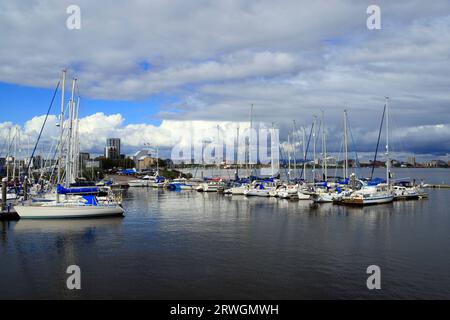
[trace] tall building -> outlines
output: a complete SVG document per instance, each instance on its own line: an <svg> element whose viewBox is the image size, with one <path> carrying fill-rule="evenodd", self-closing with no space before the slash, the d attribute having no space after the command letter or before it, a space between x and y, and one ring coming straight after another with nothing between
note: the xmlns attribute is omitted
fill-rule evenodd
<svg viewBox="0 0 450 320"><path fill-rule="evenodd" d="M110 159L120 159L121 151L121 142L119 138L108 138L107 141L105 149L105 158Z"/></svg>

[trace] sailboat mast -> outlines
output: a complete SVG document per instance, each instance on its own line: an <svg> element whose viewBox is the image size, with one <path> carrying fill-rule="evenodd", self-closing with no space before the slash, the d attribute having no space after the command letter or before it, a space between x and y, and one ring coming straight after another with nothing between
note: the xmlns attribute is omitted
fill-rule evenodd
<svg viewBox="0 0 450 320"><path fill-rule="evenodd" d="M6 160L7 168L7 180L9 183L10 173L10 162L11 156L10 152L11 146L11 127L9 127L8 130L8 143L7 158L6 156L7 162Z"/></svg>
<svg viewBox="0 0 450 320"><path fill-rule="evenodd" d="M302 177L306 183L306 148L305 144L306 142L306 138L305 133L306 135L305 129L306 128L302 126L302 142L303 160L303 177Z"/></svg>
<svg viewBox="0 0 450 320"><path fill-rule="evenodd" d="M66 70L62 70L62 84L61 99L61 103L60 124L60 134L59 149L58 166L57 183L61 185L61 173L62 165L63 143L63 133L64 119L64 115L65 101L64 103L65 88ZM58 200L58 195L57 198Z"/></svg>
<svg viewBox="0 0 450 320"><path fill-rule="evenodd" d="M159 176L159 146L156 146L156 164L157 170L156 175Z"/></svg>
<svg viewBox="0 0 450 320"><path fill-rule="evenodd" d="M253 151L252 140L253 116L253 104L251 104L250 113L250 131L249 144L248 153L249 151L248 157L248 161L250 169L250 177L252 174L252 170L251 157L252 149Z"/></svg>
<svg viewBox="0 0 450 320"><path fill-rule="evenodd" d="M274 177L274 156L273 152L274 142L274 131L275 133L274 126L274 122L272 122L271 140L271 177Z"/></svg>
<svg viewBox="0 0 450 320"><path fill-rule="evenodd" d="M239 176L239 160L238 162L239 156L239 124L238 122L237 127L236 145L236 151L237 149L236 156L236 165L235 180L237 180Z"/></svg>
<svg viewBox="0 0 450 320"><path fill-rule="evenodd" d="M74 178L79 178L80 166L79 162L80 158L79 154L80 150L79 133L79 116L80 102L80 98L78 95L77 99L77 103L75 115L75 137L74 141L75 147L75 151L73 155L74 163Z"/></svg>
<svg viewBox="0 0 450 320"><path fill-rule="evenodd" d="M347 115L347 110L344 110L344 154L345 158L344 163L344 178L345 180L348 176L348 142Z"/></svg>
<svg viewBox="0 0 450 320"><path fill-rule="evenodd" d="M220 127L221 126L217 125L217 142L215 148L215 158L218 174L219 178L220 176L220 165L219 161L221 158L222 157L223 159L223 154L221 155L218 154L220 142Z"/></svg>
<svg viewBox="0 0 450 320"><path fill-rule="evenodd" d="M316 176L316 132L317 116L315 115L312 117L314 118L313 121L313 183L315 182Z"/></svg>
<svg viewBox="0 0 450 320"><path fill-rule="evenodd" d="M324 180L327 181L327 160L326 141L325 131L324 118L324 111L322 111L322 120L321 118L322 126L322 172Z"/></svg>
<svg viewBox="0 0 450 320"><path fill-rule="evenodd" d="M292 145L290 141L290 134L288 133L288 164L288 182L290 181L291 177L291 153Z"/></svg>
<svg viewBox="0 0 450 320"><path fill-rule="evenodd" d="M16 161L17 153L16 155L17 149L17 127L15 127L14 142L13 159L14 159L13 166L13 174L12 178L14 182L15 181L16 173Z"/></svg>
<svg viewBox="0 0 450 320"><path fill-rule="evenodd" d="M386 111L386 171L387 169L386 176L386 180L388 187L390 183L390 164L389 145L389 108L388 103L389 97L385 97Z"/></svg>
<svg viewBox="0 0 450 320"><path fill-rule="evenodd" d="M293 153L293 160L294 174L295 179L297 176L296 169L297 171L296 156L295 139L295 133L296 123L294 119L293 122L293 126L292 137L292 141L293 149L292 147Z"/></svg>
<svg viewBox="0 0 450 320"><path fill-rule="evenodd" d="M68 150L66 164L66 176L65 187L66 185L67 189L72 181L72 166L73 138L73 129L74 107L74 94L76 79L74 78L72 82L72 86L71 97L69 107L69 120L68 143Z"/></svg>

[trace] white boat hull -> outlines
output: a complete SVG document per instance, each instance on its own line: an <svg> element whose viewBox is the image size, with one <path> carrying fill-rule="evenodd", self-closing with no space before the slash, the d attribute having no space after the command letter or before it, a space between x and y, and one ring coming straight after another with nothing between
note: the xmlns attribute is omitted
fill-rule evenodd
<svg viewBox="0 0 450 320"><path fill-rule="evenodd" d="M269 190L251 189L244 192L244 195L249 196L267 197L269 197Z"/></svg>
<svg viewBox="0 0 450 320"><path fill-rule="evenodd" d="M297 194L299 200L310 200L310 198L311 196L307 194L305 194L299 191Z"/></svg>
<svg viewBox="0 0 450 320"><path fill-rule="evenodd" d="M74 218L85 218L109 216L121 216L124 212L123 208L117 205L82 206L69 206L65 205L45 206L21 205L14 206L14 208L21 219L51 219Z"/></svg>
<svg viewBox="0 0 450 320"><path fill-rule="evenodd" d="M313 202L318 203L329 203L333 202L334 198L335 198L334 195L326 193L320 193L313 196Z"/></svg>
<svg viewBox="0 0 450 320"><path fill-rule="evenodd" d="M231 194L234 195L244 195L244 193L247 189L248 191L248 187L234 187L230 189L229 189Z"/></svg>
<svg viewBox="0 0 450 320"><path fill-rule="evenodd" d="M353 198L351 197L344 197L342 201L343 204L352 205L372 205L388 203L392 202L394 200L394 196L392 195L388 195L390 196L377 196L364 198L360 197Z"/></svg>
<svg viewBox="0 0 450 320"><path fill-rule="evenodd" d="M133 181L129 181L128 184L131 187L148 187L149 185L149 181L143 180L131 180Z"/></svg>

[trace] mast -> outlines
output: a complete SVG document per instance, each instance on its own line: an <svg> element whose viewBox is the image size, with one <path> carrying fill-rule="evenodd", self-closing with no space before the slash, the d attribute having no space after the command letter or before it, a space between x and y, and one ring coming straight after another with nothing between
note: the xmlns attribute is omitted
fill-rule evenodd
<svg viewBox="0 0 450 320"><path fill-rule="evenodd" d="M251 104L250 113L250 133L249 140L248 157L248 164L250 169L250 173L249 176L253 175L252 174L251 154L251 150L253 150L252 141L252 137L253 119L253 104Z"/></svg>
<svg viewBox="0 0 450 320"><path fill-rule="evenodd" d="M386 172L386 180L388 187L390 183L390 164L389 145L389 108L388 103L389 97L385 97L386 113Z"/></svg>
<svg viewBox="0 0 450 320"><path fill-rule="evenodd" d="M72 86L71 97L69 107L69 121L68 144L68 148L66 164L66 179L65 184L67 188L68 188L72 180L73 168L72 169L73 143L73 129L74 107L74 92L75 88L76 78L74 78L72 82Z"/></svg>
<svg viewBox="0 0 450 320"><path fill-rule="evenodd" d="M14 182L15 181L16 173L16 167L17 149L17 125L15 128L14 141L13 157L14 161L13 164L13 174L12 178Z"/></svg>
<svg viewBox="0 0 450 320"><path fill-rule="evenodd" d="M291 151L292 145L290 141L290 136L288 132L288 135L288 166L288 183L291 179Z"/></svg>
<svg viewBox="0 0 450 320"><path fill-rule="evenodd" d="M28 135L27 140L28 140L27 147L27 151L30 163L33 163L34 165L34 162L32 158L32 155L30 151L30 138ZM32 177L31 172L32 172L31 168L31 164L29 167L28 165L28 172L27 174L30 179Z"/></svg>
<svg viewBox="0 0 450 320"><path fill-rule="evenodd" d="M9 183L10 171L10 157L11 139L11 127L9 127L8 130L8 150L6 159L7 159L6 163L7 167L7 180Z"/></svg>
<svg viewBox="0 0 450 320"><path fill-rule="evenodd" d="M75 147L75 151L73 155L74 167L74 179L79 178L80 166L80 162L79 164L80 159L79 152L80 152L79 131L79 116L80 102L80 98L78 95L77 100L77 104L75 114L75 137L74 141Z"/></svg>
<svg viewBox="0 0 450 320"><path fill-rule="evenodd" d="M215 148L215 160L217 168L219 178L221 176L220 169L220 164L219 162L220 156L222 156L222 160L223 158L223 152L222 155L221 155L218 154L220 142L220 127L221 126L217 125L217 142Z"/></svg>
<svg viewBox="0 0 450 320"><path fill-rule="evenodd" d="M236 151L237 149L236 156L236 167L235 176L235 180L237 180L239 176L239 165L238 161L239 155L239 123L238 122L237 126L236 147Z"/></svg>
<svg viewBox="0 0 450 320"><path fill-rule="evenodd" d="M156 176L159 176L159 146L156 146L156 170L157 168L156 172Z"/></svg>
<svg viewBox="0 0 450 320"><path fill-rule="evenodd" d="M271 176L273 179L274 175L274 157L273 150L272 146L274 145L274 140L273 142L274 136L274 122L272 122L272 126L271 139Z"/></svg>
<svg viewBox="0 0 450 320"><path fill-rule="evenodd" d="M296 123L294 119L293 121L293 130L292 135L293 153L293 159L294 175L295 179L297 176L297 174L296 169L297 171L296 156L295 139L295 133Z"/></svg>
<svg viewBox="0 0 450 320"><path fill-rule="evenodd" d="M347 110L344 110L344 157L345 155L344 164L344 178L345 180L348 176L348 141L347 122Z"/></svg>
<svg viewBox="0 0 450 320"><path fill-rule="evenodd" d="M313 121L313 183L315 182L316 176L316 130L317 116L315 115L312 117L314 118Z"/></svg>
<svg viewBox="0 0 450 320"><path fill-rule="evenodd" d="M64 119L64 115L65 101L64 103L65 88L66 70L62 70L62 84L61 99L61 103L60 124L60 136L59 147L58 168L57 183L61 185L61 173L62 165L63 143L63 133ZM57 193L57 202L59 199L59 197Z"/></svg>
<svg viewBox="0 0 450 320"><path fill-rule="evenodd" d="M302 143L303 159L303 178L306 183L306 145L305 147L306 140L305 133L306 135L305 129L306 128L302 126Z"/></svg>
<svg viewBox="0 0 450 320"><path fill-rule="evenodd" d="M324 111L322 111L322 120L321 118L322 124L322 158L323 156L322 163L322 174L325 182L326 180L327 182L327 159L326 142L326 138L324 120Z"/></svg>

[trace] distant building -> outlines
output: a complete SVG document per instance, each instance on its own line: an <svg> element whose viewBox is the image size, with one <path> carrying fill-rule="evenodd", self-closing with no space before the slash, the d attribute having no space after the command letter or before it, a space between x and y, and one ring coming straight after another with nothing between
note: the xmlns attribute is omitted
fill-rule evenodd
<svg viewBox="0 0 450 320"><path fill-rule="evenodd" d="M139 158L136 163L136 167L137 171L141 171L150 169L156 167L158 159L153 157L147 156L143 156Z"/></svg>
<svg viewBox="0 0 450 320"><path fill-rule="evenodd" d="M104 153L105 158L115 160L120 159L121 151L121 140L118 138L108 138L107 141L105 149L105 155Z"/></svg>
<svg viewBox="0 0 450 320"><path fill-rule="evenodd" d="M412 167L416 166L416 158L413 156L407 158L407 163L412 166L414 166Z"/></svg>
<svg viewBox="0 0 450 320"><path fill-rule="evenodd" d="M432 160L424 165L427 167L447 167L448 165L445 161L441 160Z"/></svg>
<svg viewBox="0 0 450 320"><path fill-rule="evenodd" d="M143 157L146 156L150 156L150 151L148 149L144 149L144 150L137 151L133 156L132 158L136 165L138 164L138 160Z"/></svg>

